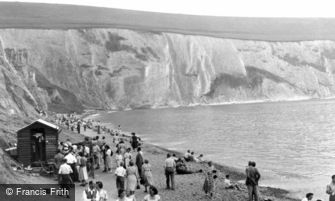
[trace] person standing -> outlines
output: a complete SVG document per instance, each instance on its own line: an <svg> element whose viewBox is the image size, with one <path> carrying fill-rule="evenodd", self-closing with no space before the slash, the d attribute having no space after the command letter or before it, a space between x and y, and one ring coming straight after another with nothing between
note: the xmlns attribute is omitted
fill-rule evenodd
<svg viewBox="0 0 335 201"><path fill-rule="evenodd" d="M137 149L138 145L138 138L134 132L132 134L131 141L131 145L134 151Z"/></svg>
<svg viewBox="0 0 335 201"><path fill-rule="evenodd" d="M138 169L138 172L140 176L141 178L143 174L142 173L143 157L141 149L141 147L138 147L137 150L136 160L135 162Z"/></svg>
<svg viewBox="0 0 335 201"><path fill-rule="evenodd" d="M146 160L148 159L144 160L144 164L142 166L142 176L141 176L144 181L145 191L143 192L147 192L147 189L148 187L153 185L153 178L151 165L150 165L148 160Z"/></svg>
<svg viewBox="0 0 335 201"><path fill-rule="evenodd" d="M137 167L134 166L134 162L132 161L130 161L129 164L129 166L126 171L127 173L127 192L129 192L129 195L133 195L135 194L135 190L139 182L139 176Z"/></svg>
<svg viewBox="0 0 335 201"><path fill-rule="evenodd" d="M64 158L64 155L60 152L62 151L58 149L57 152L57 153L54 157L55 161L56 171L57 173L61 165Z"/></svg>
<svg viewBox="0 0 335 201"><path fill-rule="evenodd" d="M128 168L129 164L129 162L130 162L132 157L131 152L131 148L127 148L126 153L124 155L124 162L125 168Z"/></svg>
<svg viewBox="0 0 335 201"><path fill-rule="evenodd" d="M94 145L93 143L93 147L92 149L93 155L96 165L96 169L100 169L100 154L101 150L98 144L96 142Z"/></svg>
<svg viewBox="0 0 335 201"><path fill-rule="evenodd" d="M247 168L246 169L246 176L247 176L246 180L246 184L248 189L249 201L254 201L252 200L259 201L259 194L258 187L258 183L261 177L261 176L257 168L256 167L256 163L251 161L250 161Z"/></svg>
<svg viewBox="0 0 335 201"><path fill-rule="evenodd" d="M70 148L70 150L67 155L63 158L67 159L67 163L71 166L73 172L70 175L73 181L73 182L77 182L78 180L78 172L76 166L77 160L72 151L72 148Z"/></svg>
<svg viewBox="0 0 335 201"><path fill-rule="evenodd" d="M122 161L118 167L117 167L115 171L116 179L116 187L118 191L118 192L122 191L120 190L125 190L125 184L126 168L125 170L123 166L124 166L123 162ZM119 194L119 198L120 196L120 192Z"/></svg>
<svg viewBox="0 0 335 201"><path fill-rule="evenodd" d="M86 186L88 178L87 165L87 159L84 155L83 152L80 152L79 155L81 156L79 164L80 164L79 171L79 181L82 182L81 186Z"/></svg>
<svg viewBox="0 0 335 201"><path fill-rule="evenodd" d="M67 159L64 158L58 172L59 176L59 181L60 187L65 189L69 190L71 185L73 184L73 180L71 179L70 174L73 172L71 167L67 164Z"/></svg>
<svg viewBox="0 0 335 201"><path fill-rule="evenodd" d="M112 168L112 157L113 153L111 149L107 144L106 146L106 166L107 164L106 168L108 172L109 171L110 172Z"/></svg>
<svg viewBox="0 0 335 201"><path fill-rule="evenodd" d="M170 182L171 184L171 190L174 190L175 188L175 183L174 179L175 173L176 164L174 160L169 153L168 155L167 153L167 160L166 158L164 168L165 168L166 184L166 188L169 189L170 189Z"/></svg>
<svg viewBox="0 0 335 201"><path fill-rule="evenodd" d="M335 175L334 175L330 178L332 178L332 180L330 184L328 185L327 186L326 192L329 196L329 201L335 201Z"/></svg>
<svg viewBox="0 0 335 201"><path fill-rule="evenodd" d="M79 135L81 132L81 124L79 120L77 123L77 131Z"/></svg>

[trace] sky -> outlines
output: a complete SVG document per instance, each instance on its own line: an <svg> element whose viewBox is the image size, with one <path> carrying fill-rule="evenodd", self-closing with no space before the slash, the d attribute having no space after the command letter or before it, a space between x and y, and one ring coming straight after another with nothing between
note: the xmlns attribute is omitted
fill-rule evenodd
<svg viewBox="0 0 335 201"><path fill-rule="evenodd" d="M15 0L22 2L56 3L61 4L87 5L90 6L105 7L126 9L135 10L159 12L200 15L219 16L251 17L308 17L335 18L335 0L163 0L86 0ZM0 1L12 1L10 0L0 0Z"/></svg>

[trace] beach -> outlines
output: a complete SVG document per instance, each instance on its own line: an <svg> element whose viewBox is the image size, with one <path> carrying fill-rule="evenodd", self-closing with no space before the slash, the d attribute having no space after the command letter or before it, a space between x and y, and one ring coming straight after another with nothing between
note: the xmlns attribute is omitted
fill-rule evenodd
<svg viewBox="0 0 335 201"><path fill-rule="evenodd" d="M211 200L202 190L205 177L203 173L198 173L187 175L175 175L176 189L175 191L165 189L166 185L163 165L166 158L167 153L175 154L179 157L183 156L183 154L175 151L170 150L144 142L142 148L144 159L148 159L152 167L153 171L154 185L158 188L159 194L163 200L171 201L182 200L186 201L201 200ZM247 200L247 190L244 184L245 174L238 169L220 164L215 164L215 168L219 170L218 177L219 175L213 200L242 201ZM114 173L102 173L102 169L95 171L95 179L91 179L94 181L102 181L105 189L109 194L110 200L115 200L117 197L117 192L115 182L115 177ZM296 199L287 197L289 192L281 189L262 187L260 189L262 200L270 199L272 200L295 201ZM100 136L99 137L105 136L107 144L109 144L115 147L112 136L108 134L98 134L89 128L86 132L82 132L82 134L73 133L69 135L80 135L90 137ZM223 181L226 174L230 175L231 179L234 183L238 184L241 190L225 189ZM204 169L204 165L196 162L188 162L187 165L191 170L195 170ZM141 201L145 195L143 185L140 190L135 191L136 199ZM84 188L76 184L76 200L80 200ZM87 119L94 118L95 113L93 117L85 115ZM132 152L132 157L136 157L136 153ZM68 132L63 139L65 139L69 134Z"/></svg>

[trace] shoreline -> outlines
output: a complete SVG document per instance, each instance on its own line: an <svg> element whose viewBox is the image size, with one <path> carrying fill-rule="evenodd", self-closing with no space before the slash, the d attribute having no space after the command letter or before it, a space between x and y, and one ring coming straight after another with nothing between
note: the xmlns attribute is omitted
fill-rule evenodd
<svg viewBox="0 0 335 201"><path fill-rule="evenodd" d="M260 189L261 195L265 195L267 197L273 197L279 199L283 199L289 201L298 201L299 199L292 196L292 192L288 190L274 187L262 186L260 184ZM242 169L236 168L237 167L228 166L224 164L216 162L213 162L213 164L219 172L226 174L229 174L232 181L239 184L243 184L244 186L245 175ZM184 154L179 151L173 150L157 145L149 143L144 141L143 145L147 147L151 147L155 149L157 149L165 153L167 153L176 154L177 158L179 156L184 156L182 155ZM87 114L83 113L81 117L85 117L82 119L94 119L99 116L102 112L109 112L111 111L91 110L89 114ZM129 137L131 132L122 130L122 132L124 135ZM108 127L109 126L110 127L112 123L107 123L101 122L101 125ZM121 111L115 111L118 112L123 112Z"/></svg>
<svg viewBox="0 0 335 201"><path fill-rule="evenodd" d="M228 102L214 103L194 103L187 105L179 105L157 106L147 106L134 108L112 109L108 110L100 109L93 109L85 110L79 115L84 115L86 119L88 117L89 117L93 115L100 115L101 113L105 113L124 112L138 110L149 110L170 109L185 108L200 107L221 106L241 105L258 104L276 103L297 102L305 102L317 100L320 101L330 101L335 100L335 96L331 96L327 97L318 98L310 97L304 97L287 99L269 100L263 100L241 101L234 101ZM87 111L91 113L87 114L86 113Z"/></svg>

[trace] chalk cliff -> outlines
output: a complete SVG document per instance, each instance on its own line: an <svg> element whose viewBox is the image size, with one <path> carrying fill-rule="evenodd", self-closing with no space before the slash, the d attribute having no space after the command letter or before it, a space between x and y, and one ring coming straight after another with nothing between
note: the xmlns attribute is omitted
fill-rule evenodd
<svg viewBox="0 0 335 201"><path fill-rule="evenodd" d="M84 108L127 109L177 106L182 105L209 104L266 100L272 101L305 98L322 98L335 96L334 72L335 68L335 41L270 42L227 39L157 32L148 32L119 29L86 29L60 30L0 29L0 110L10 113L24 112L28 113L37 108L41 108L56 111L80 111Z"/></svg>

